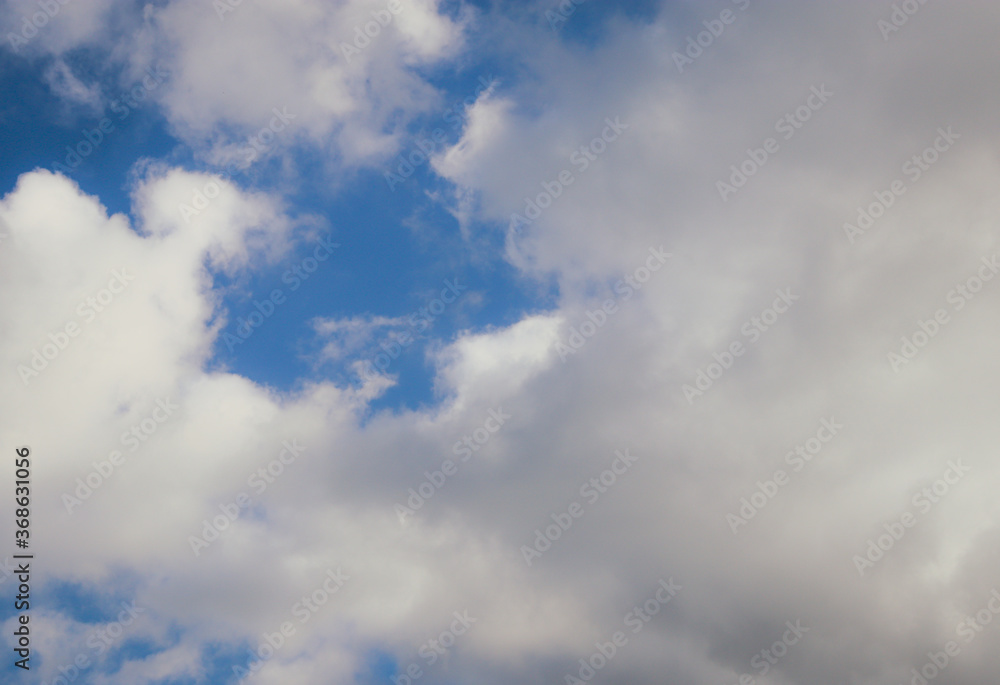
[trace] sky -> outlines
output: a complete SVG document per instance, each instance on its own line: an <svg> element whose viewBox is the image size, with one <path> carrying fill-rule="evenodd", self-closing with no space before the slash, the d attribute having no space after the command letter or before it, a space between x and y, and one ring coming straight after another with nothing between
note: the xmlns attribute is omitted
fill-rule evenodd
<svg viewBox="0 0 1000 685"><path fill-rule="evenodd" d="M49 685L508 685L671 683L675 685L982 685L1000 672L1000 513L995 341L1000 333L1000 174L995 3L595 0L6 0L0 7L0 442L4 455L0 559L3 682ZM27 467L29 495L14 489Z"/></svg>

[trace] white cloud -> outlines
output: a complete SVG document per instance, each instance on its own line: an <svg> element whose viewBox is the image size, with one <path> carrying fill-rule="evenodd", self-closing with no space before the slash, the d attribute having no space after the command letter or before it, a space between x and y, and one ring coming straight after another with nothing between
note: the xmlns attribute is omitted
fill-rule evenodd
<svg viewBox="0 0 1000 685"><path fill-rule="evenodd" d="M321 355L324 359L335 362L343 359L347 356L365 349L380 332L388 328L399 328L405 325L405 319L400 317L368 316L366 317L351 317L344 319L320 319L314 322L314 327L318 335L328 340L324 345Z"/></svg>
<svg viewBox="0 0 1000 685"><path fill-rule="evenodd" d="M247 0L221 13L201 0L176 0L140 8L128 0L106 0L100 3L68 3L33 39L23 54L60 56L83 46L104 53L109 67L120 72L123 85L133 85L150 66L161 65L171 76L154 94L176 135L212 163L224 165L233 150L271 121L273 108L290 112L297 120L278 140L278 150L297 143L320 147L338 164L330 164L331 174L347 167L383 161L396 152L408 120L439 105L439 94L419 72L457 55L464 46L464 32L475 14L466 8L452 19L437 0L407 0L390 13L384 0L297 1ZM25 2L10 9L4 25L14 27L32 3ZM76 103L84 93L80 88L59 87L57 93ZM108 33L124 34L120 46L108 50Z"/></svg>
<svg viewBox="0 0 1000 685"><path fill-rule="evenodd" d="M330 567L342 566L352 578L257 677L262 682L348 682L367 648L389 649L404 667L465 606L480 621L450 656L447 673L473 682L559 682L669 576L684 589L600 674L611 682L735 682L794 619L811 629L774 671L775 682L897 683L956 635L958 621L982 608L996 584L996 340L998 307L990 282L958 311L948 294L997 252L996 92L982 87L994 70L997 14L991 5L927 6L887 45L877 31L880 8L851 3L833 6L755 5L688 70L678 75L670 56L706 16L695 6L683 23L666 12L649 27L614 21L592 50L526 30L503 44L532 78L478 100L460 142L435 160L435 169L454 184L468 226L503 226L564 169L575 177L524 234L509 236L510 257L528 278L554 277L561 289L557 308L504 327L465 334L433 350L439 406L367 416L368 402L391 382L380 377L358 388L308 380L296 393L277 393L235 374L206 370L220 312L206 266L235 274L283 254L297 225L279 201L220 183L218 197L188 224L177 211L210 177L154 167L135 189L136 227L60 176L27 173L0 207L9 235L0 254L3 443L32 445L38 479L52 494L70 490L167 396L179 406L70 517L57 496L38 500L35 517L43 576L108 584L117 568L132 572L154 637L176 624L184 639L147 663L127 660L120 677L136 682L183 672L204 643L251 641L279 626ZM333 141L346 162L370 159L392 147L391 111L424 112L437 95L409 66L434 64L462 48L462 28L429 3L415 4L347 66L336 57L338 42L379 3L304 3L244 5L221 23L206 6L176 1L146 15L152 55L168 55L175 75L161 103L184 139L215 145L225 125L252 131L275 105L301 112L301 140ZM714 185L821 82L835 95L732 199L723 203ZM948 124L963 136L857 243L849 243L842 227ZM862 577L852 561L956 458L974 469ZM512 418L402 527L393 510L498 405ZM199 558L188 543L294 438L306 449ZM318 321L331 357L346 359L397 320L376 314ZM987 626L946 672L959 685L988 682L998 665ZM620 309L564 364L553 347L610 296ZM951 319L898 374L886 359L940 307ZM726 518L781 468L791 480L734 536ZM796 472L785 457L832 416L845 427L811 464ZM70 322L82 330L25 388L16 370ZM587 508L530 568L520 551L575 501ZM123 268L136 276L89 324L76 310ZM626 299L614 282L637 274L651 247L662 245L675 257ZM640 460L593 501L582 492L609 469L616 450L628 448ZM572 159L617 116L630 127L585 167ZM762 315L782 287L802 298L772 325ZM692 405L681 389L716 362L719 374ZM746 349L723 369L717 360L735 341ZM52 616L54 631L77 637L81 627ZM757 339L743 331L755 316L768 326Z"/></svg>
<svg viewBox="0 0 1000 685"><path fill-rule="evenodd" d="M74 73L64 60L58 59L49 66L44 75L46 82L55 94L73 104L82 106L98 114L103 111L102 92L97 84L84 84Z"/></svg>

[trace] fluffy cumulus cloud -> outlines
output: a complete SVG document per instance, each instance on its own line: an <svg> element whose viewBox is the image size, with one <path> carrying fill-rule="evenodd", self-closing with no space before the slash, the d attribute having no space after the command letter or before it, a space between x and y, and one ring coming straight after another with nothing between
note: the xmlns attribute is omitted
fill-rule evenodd
<svg viewBox="0 0 1000 685"><path fill-rule="evenodd" d="M239 158L249 135L259 135L281 111L281 144L321 145L323 151L348 168L393 153L410 119L438 106L437 93L420 73L458 55L464 45L464 29L476 16L470 7L446 13L438 0L355 0L287 2L275 0L216 1L182 0L144 5L128 0L81 3L70 0L55 0L44 7L28 1L11 3L0 17L11 50L35 59L92 52L105 54L104 71L114 74L121 86L132 87L143 78L147 69L155 68L169 75L166 85L152 94L178 136L219 166ZM96 84L69 83L64 75L57 81L59 91L69 97L91 96ZM112 36L116 47L108 48Z"/></svg>
<svg viewBox="0 0 1000 685"><path fill-rule="evenodd" d="M138 70L162 60L171 77L155 101L177 139L211 160L232 160L239 142L284 108L298 116L285 143L291 154L325 153L330 173L387 159L405 143L409 123L451 99L432 74L488 54L511 71L465 110L460 135L432 155L427 202L462 224L455 231L470 251L493 250L528 293L554 282L555 303L524 307L517 317L464 327L426 347L432 397L415 408L373 407L399 380L393 369L342 382L315 373L282 390L218 363L216 345L230 321L225 284L287 260L317 234L317 221L281 196L161 162L146 163L132 181L131 216L113 214L64 175L27 169L0 202L0 416L3 449L30 443L35 487L32 532L39 584L81 587L108 610L102 623L50 606L33 612L40 683L83 654L82 683L235 682L241 668L257 683L678 683L912 685L988 683L1000 667L993 645L1000 634L996 428L1000 291L998 93L990 87L1000 13L988 2L797 5L750 1L651 4L633 16L579 2L484 9L443 2L250 2L79 3L69 0L22 50L48 60L51 88L78 107L96 107L91 86L67 65L73 50L121 38L106 60ZM356 365L374 357L390 330L413 333L414 322L390 307L311 318L303 329L325 364ZM4 22L15 31L34 6L10 2ZM197 191L212 197L187 219L176 210ZM599 33L573 33L575 22L600 25Z"/></svg>

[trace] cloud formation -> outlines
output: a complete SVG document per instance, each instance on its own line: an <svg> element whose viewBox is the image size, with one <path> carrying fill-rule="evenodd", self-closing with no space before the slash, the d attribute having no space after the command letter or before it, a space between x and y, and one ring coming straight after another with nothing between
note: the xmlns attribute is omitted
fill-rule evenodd
<svg viewBox="0 0 1000 685"><path fill-rule="evenodd" d="M68 2L23 50L51 63L53 88L69 102L91 108L93 87L73 66L73 50L121 37L104 58L127 77L162 59L171 79L150 95L179 140L211 163L226 162L284 106L298 117L279 143L291 159L320 150L332 179L362 167L378 170L409 142L411 124L450 101L436 73L483 53L516 66L463 113L460 137L433 155L428 202L460 219L466 245L492 245L526 289L551 280L559 290L554 306L491 325L463 328L427 348L435 399L416 409L371 409L397 379L390 370L339 383L316 374L283 391L216 364L214 349L229 319L221 280L294 264L293 248L315 237L315 224L282 197L162 161L138 168L130 216L113 214L63 175L28 169L1 202L0 443L31 446L38 489L33 516L41 582L79 584L114 608L135 602L120 639L145 643L150 654L114 660L92 623L50 608L37 611L41 680L49 682L81 652L91 660L86 683L210 682L216 661L249 670L261 685L363 682L373 654L390 655L398 682L634 682L896 685L921 682L984 683L1000 668L992 643L998 605L995 399L998 267L996 91L989 88L1000 17L991 3L791 6L786 3L658 4L651 16L599 15L603 31L591 42L566 35L589 9L581 2L557 33L543 18L549 2L516 13L431 2L255 3L248 0L219 14L210 4L175 0L154 5ZM385 331L411 325L393 313L365 311L312 320L323 361L349 366L372 359ZM210 204L185 220L177 208L214 183ZM31 3L9 3L4 27L14 31ZM425 501L401 522L397 509L413 489Z"/></svg>

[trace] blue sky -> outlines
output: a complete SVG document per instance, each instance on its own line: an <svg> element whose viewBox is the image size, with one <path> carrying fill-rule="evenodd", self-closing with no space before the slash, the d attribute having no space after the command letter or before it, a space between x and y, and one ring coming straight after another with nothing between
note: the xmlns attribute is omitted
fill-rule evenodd
<svg viewBox="0 0 1000 685"><path fill-rule="evenodd" d="M318 317L405 316L417 311L444 279L458 279L477 299L434 319L432 327L391 366L399 382L373 403L371 409L413 408L437 401L424 351L431 340L451 341L459 331L510 325L527 312L544 311L553 305L556 289L553 283L526 283L502 258L502 232L489 225L477 239L482 250L462 239L457 220L425 194L446 190L448 185L422 164L400 184L386 182L386 172L398 168L398 156L378 168L350 169L332 192L323 161L307 149L292 149L282 161L295 167L296 183L281 184L279 165L265 155L251 168L235 175L233 180L245 189L268 190L278 186L297 214L318 217L323 232L341 245L336 255L304 283L277 314L233 351L220 339L212 363L284 392L307 378L330 378L355 383L358 377L341 363L317 363L311 322ZM123 112L100 114L75 109L43 85L52 60L20 58L7 52L3 56L4 91L17 93L17 101L9 101L0 141L5 151L3 186L12 190L20 173L37 167L63 171L72 152L106 116L115 122L115 129L67 175L85 192L99 197L109 213L122 213L134 220L130 182L140 159L162 160L211 174L225 172L223 167L195 159L186 144L171 135L170 126L156 107L145 100ZM489 84L501 91L518 78L500 58L487 56L480 62L441 66L426 75L448 106L415 118L401 139L400 155L409 155L438 129L448 136L436 148L454 144L460 136L464 111ZM312 252L312 245L295 245L280 262L242 274L237 283L216 273L225 295L223 307L233 321L226 330L232 332L236 318L253 312L252 301L282 287L281 276ZM601 23L593 7L582 7L566 25L563 36L570 41L595 39ZM113 81L102 66L82 51L68 60L79 78ZM455 12L444 3L441 12Z"/></svg>
<svg viewBox="0 0 1000 685"><path fill-rule="evenodd" d="M1000 669L989 625L1000 611L997 569L996 439L997 199L996 9L989 3L856 2L489 0L8 0L0 15L0 446L32 450L32 671L3 663L9 682L115 685L233 685L253 654L265 665L244 682L266 685L644 682L893 685L920 679L980 685ZM14 577L0 570L0 621L12 647ZM0 516L0 540L13 537L13 519Z"/></svg>

